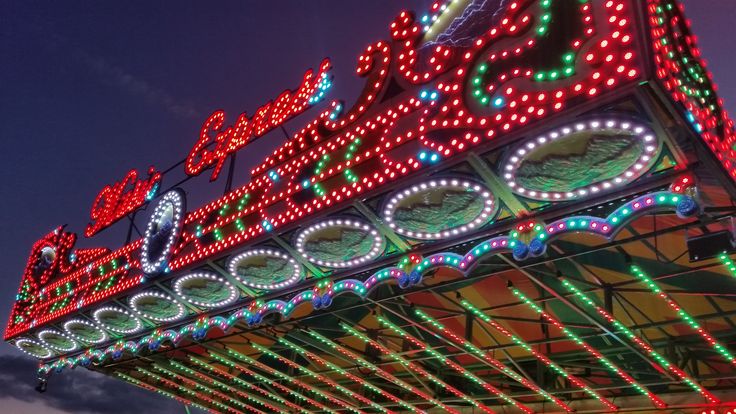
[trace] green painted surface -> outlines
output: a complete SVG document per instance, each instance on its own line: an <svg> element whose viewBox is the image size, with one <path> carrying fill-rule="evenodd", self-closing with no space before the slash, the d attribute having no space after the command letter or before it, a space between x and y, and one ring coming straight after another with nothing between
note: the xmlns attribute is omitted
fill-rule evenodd
<svg viewBox="0 0 736 414"><path fill-rule="evenodd" d="M134 329L137 325L136 320L132 317L128 315L122 313L116 312L101 312L98 316L101 323L115 330L121 331L125 331Z"/></svg>
<svg viewBox="0 0 736 414"><path fill-rule="evenodd" d="M279 283L289 279L293 275L294 267L285 259L269 256L254 256L245 259L237 266L237 275L247 284L255 285L272 284Z"/></svg>
<svg viewBox="0 0 736 414"><path fill-rule="evenodd" d="M43 336L43 340L50 346L59 349L67 349L75 347L75 343L64 336L52 333L49 333Z"/></svg>
<svg viewBox="0 0 736 414"><path fill-rule="evenodd" d="M643 144L638 138L632 135L598 133L594 134L585 133L572 135L556 142L531 153L521 164L516 173L516 180L520 185L529 190L566 192L616 177L636 163L643 151Z"/></svg>
<svg viewBox="0 0 736 414"><path fill-rule="evenodd" d="M39 356L47 355L48 351L43 347L34 343L28 342L23 342L18 344L19 348L20 348L34 355Z"/></svg>
<svg viewBox="0 0 736 414"><path fill-rule="evenodd" d="M188 299L202 303L210 304L214 304L222 302L228 299L231 291L225 283L215 280L200 278L193 278L184 282L181 287L183 295Z"/></svg>
<svg viewBox="0 0 736 414"><path fill-rule="evenodd" d="M330 228L311 234L305 245L305 251L312 257L319 260L333 262L349 260L366 255L371 251L374 242L374 238L369 232L357 229L342 227L344 228Z"/></svg>
<svg viewBox="0 0 736 414"><path fill-rule="evenodd" d="M84 340L91 342L96 342L102 340L104 336L103 333L93 327L83 324L76 323L78 324L72 324L67 326L68 331L73 335Z"/></svg>
<svg viewBox="0 0 736 414"><path fill-rule="evenodd" d="M401 203L396 209L394 215L394 222L396 226L406 231L421 232L429 232L433 233L450 229L470 223L482 213L484 206L484 200L479 194L471 190L466 191L439 188L427 190L405 199Z"/></svg>
<svg viewBox="0 0 736 414"><path fill-rule="evenodd" d="M171 301L161 298L147 296L141 298L136 302L136 306L139 312L145 316L149 316L153 318L161 319L170 318L177 316L180 310L177 304Z"/></svg>

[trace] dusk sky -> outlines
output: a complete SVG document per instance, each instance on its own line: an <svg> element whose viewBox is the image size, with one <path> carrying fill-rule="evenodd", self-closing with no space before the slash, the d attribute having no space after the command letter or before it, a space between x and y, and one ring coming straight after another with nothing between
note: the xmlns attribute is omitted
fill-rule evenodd
<svg viewBox="0 0 736 414"><path fill-rule="evenodd" d="M142 171L152 164L162 170L185 157L196 140L202 122L214 109L225 109L230 123L241 111L251 112L287 88L297 87L305 70L318 66L324 56L332 58L335 80L328 97L352 102L363 82L353 74L357 56L369 42L388 38L388 24L401 9L425 11L431 0L398 1L394 0L229 1L207 2L179 1L92 1L52 2L0 0L0 134L3 144L0 189L3 199L0 226L0 256L5 267L0 275L0 321L6 323L31 244L56 226L67 223L70 231L81 233L88 221L89 209L96 195L105 185L120 180L131 167ZM80 369L52 376L47 394L34 392L36 362L4 343L0 345L0 411L11 413L102 413L185 412L180 404ZM736 113L736 39L732 26L736 20L735 0L685 0L686 10L729 112ZM249 169L284 138L280 131L271 133L239 153L235 186L246 183ZM222 194L225 178L208 185L206 174L190 184L189 206L194 208ZM125 239L126 226L120 224L91 239L79 238L78 247L119 247ZM300 127L300 117L285 126L291 132ZM180 166L171 181L184 177Z"/></svg>

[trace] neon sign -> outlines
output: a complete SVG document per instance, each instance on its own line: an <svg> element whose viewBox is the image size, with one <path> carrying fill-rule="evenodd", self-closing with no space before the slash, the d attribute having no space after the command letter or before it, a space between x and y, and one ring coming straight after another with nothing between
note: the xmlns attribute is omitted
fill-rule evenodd
<svg viewBox="0 0 736 414"><path fill-rule="evenodd" d="M371 43L359 57L355 73L366 81L361 93L351 107L336 101L326 105L251 171L252 179L221 197L187 211L185 194L161 197L164 202L149 222L145 236L111 252L74 250L76 261L60 260L59 271L34 271L39 256L53 263L51 251L34 248L5 337L12 337L143 284L151 275L183 272L212 260L257 248L256 243L272 233L286 232L305 220L371 195L451 157L482 147L484 152L505 145L505 137L626 86L634 87L644 79L646 60L636 26L636 10L628 0L566 2L546 0L520 0L508 2L502 19L473 35L470 43L439 42L427 47L428 22L404 11L390 24L389 39ZM226 160L253 140L284 124L321 100L330 85L330 61L324 60L318 70L306 71L298 88L285 91L250 114L243 113L228 127L223 110L214 111L203 123L198 139L185 160L185 172L192 177L212 168L210 180L217 179ZM461 206L439 203L449 190L424 192L420 186L376 212L399 236L414 241L451 237L490 224L494 218L495 200L492 193L465 194L466 204ZM575 184L560 178L552 186L527 179L529 192L511 184L537 170L549 170L560 159L546 141L532 141L540 159L524 155L500 181L510 191L528 199L535 196L531 191L547 192L550 203L561 201L574 189L573 198L587 197L599 189L596 182L579 183L562 195L561 185ZM141 196L151 192L123 190L132 182L153 184L154 180L140 181L129 177L99 195L92 210L99 212L85 234L92 235L142 205ZM628 168L649 170L649 161L658 148L640 150L640 141L628 136L620 140L622 168L608 173L630 173L632 182L639 175ZM437 226L427 221L433 215L398 217L412 204L429 211L462 211L465 219L452 226ZM733 135L714 128L718 116L705 107L693 114L708 131L701 134L706 142L716 145L715 137L733 141ZM670 39L661 23L650 23L657 38L658 63L664 67L658 75L666 81ZM582 149L575 156L593 166L601 166L595 139L580 133L573 137ZM524 255L537 256L553 233L543 233ZM415 194L434 194L439 202L417 203ZM343 227L337 229L357 240L372 240ZM719 107L715 93L706 88L709 106ZM731 153L714 151L729 169ZM650 14L657 15L660 1L650 0ZM63 242L65 251L71 251L75 240L71 236ZM596 220L602 234L612 227ZM567 26L552 23L565 20ZM40 295L41 288L52 294Z"/></svg>
<svg viewBox="0 0 736 414"><path fill-rule="evenodd" d="M295 91L287 90L283 92L276 98L257 109L250 119L245 112L241 113L234 125L224 128L225 114L221 109L213 112L203 124L200 133L200 137L190 152L185 163L185 169L187 174L194 176L201 174L207 168L214 167L210 180L216 180L227 157L246 146L251 140L261 136L306 110L310 106L320 101L324 94L331 84L328 73L331 66L329 60L325 59L315 75L311 69L304 74L301 85ZM216 144L214 150L210 151L206 147L212 143Z"/></svg>
<svg viewBox="0 0 736 414"><path fill-rule="evenodd" d="M142 206L155 195L162 177L161 173L150 167L148 171L148 178L144 180L138 178L138 172L134 169L130 170L122 180L112 185L105 186L96 197L91 210L90 217L92 221L85 230L85 236L90 237L113 224Z"/></svg>
<svg viewBox="0 0 736 414"><path fill-rule="evenodd" d="M641 80L641 59L637 53L638 43L632 34L632 16L625 0L615 0L606 5L590 2L559 2L560 7L551 7L551 1L512 1L506 9L506 17L466 45L440 44L424 48L423 24L411 13L402 11L390 25L389 39L370 43L358 57L355 73L365 81L362 92L351 106L332 101L251 171L252 179L223 196L193 210L177 209L176 220L162 220L164 209L152 217L146 236L87 264L80 262L49 285L62 287L59 299L41 300L26 319L10 323L5 336L10 337L78 310L79 302L86 306L142 284L150 275L179 272L236 249L249 248L262 237L387 186L453 156L464 153L600 95ZM197 175L211 168L211 180L216 180L227 158L258 137L279 126L320 100L329 86L329 61L325 59L318 70L306 72L298 89L286 91L248 116L244 112L228 127L223 111L216 111L203 123L199 138L185 160L186 174ZM562 77L553 74L560 62L576 69ZM549 23L563 18L570 22L570 28ZM540 71L551 72L544 80L534 76ZM540 67L528 65L540 59L546 63ZM596 18L593 8L606 18ZM65 291L66 281L75 282Z"/></svg>

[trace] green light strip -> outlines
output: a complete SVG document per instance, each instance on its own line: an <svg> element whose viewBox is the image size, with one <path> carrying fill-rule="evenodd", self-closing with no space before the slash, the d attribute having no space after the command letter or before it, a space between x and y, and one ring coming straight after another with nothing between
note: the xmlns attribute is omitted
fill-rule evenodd
<svg viewBox="0 0 736 414"><path fill-rule="evenodd" d="M116 371L115 375L127 382L146 390L155 392L177 401L200 409L207 412L219 412L188 399L171 393L161 388L142 381L122 373Z"/></svg>
<svg viewBox="0 0 736 414"><path fill-rule="evenodd" d="M368 382L350 373L346 370L320 357L289 341L282 337L277 340L282 344L295 351L304 357L310 359L319 364L327 367L337 372L341 375L351 380L357 384L385 397L392 401L413 412L419 412L421 411L392 394L379 388ZM373 403L372 406L382 412L391 412L380 405Z"/></svg>
<svg viewBox="0 0 736 414"><path fill-rule="evenodd" d="M546 312L533 301L527 297L520 291L512 286L510 288L514 295L521 299L524 303L542 316L542 317L562 331L569 339L585 349L589 353L596 358L604 366L612 372L616 374L641 394L647 396L657 408L666 408L666 403L624 371L577 335L567 328L559 321Z"/></svg>
<svg viewBox="0 0 736 414"><path fill-rule="evenodd" d="M610 401L588 386L579 378L571 374L556 363L537 351L525 341L519 337L515 335L498 323L467 300L463 299L460 304L484 322L490 325L498 331L510 339L519 346L534 356L548 367L558 374L562 376L589 395L608 407L612 411L618 411L618 407Z"/></svg>
<svg viewBox="0 0 736 414"><path fill-rule="evenodd" d="M174 360L170 360L170 365L183 372L197 377L233 394L233 392L250 401L259 402L269 404L262 401L258 398L250 395L245 392L246 389L254 389L261 394L275 402L292 408L300 411L304 414L308 414L309 412L294 404L284 399L279 396L252 384L240 389L226 384L214 378L192 369ZM235 383L242 386L246 381L236 377L224 375Z"/></svg>
<svg viewBox="0 0 736 414"><path fill-rule="evenodd" d="M250 343L253 347L262 353L280 361L323 383L349 397L362 402L371 402L368 399L340 385L328 378L296 363L272 351L265 347L255 343ZM350 407L349 410L361 414L367 414L356 408Z"/></svg>
<svg viewBox="0 0 736 414"><path fill-rule="evenodd" d="M274 376L281 380L314 394L316 398L324 398L335 404L348 410L352 410L352 406L344 401L338 398L328 391L318 389L295 378L265 364L235 351L228 349L227 352L230 356L257 368ZM223 356L210 351L211 356L226 365L239 369L245 368L239 364L234 362ZM324 409L329 410L326 406Z"/></svg>
<svg viewBox="0 0 736 414"><path fill-rule="evenodd" d="M567 279L563 279L562 282L567 289L572 292L588 307L594 310L621 332L628 338L655 360L657 364L674 375L704 397L709 403L716 404L720 402L716 397L701 386L692 378L660 354L649 344L640 337L635 334L612 315L604 309L598 305Z"/></svg>
<svg viewBox="0 0 736 414"><path fill-rule="evenodd" d="M574 410L558 398L550 394L536 384L525 378L495 358L489 353L483 351L477 347L471 342L460 337L455 333L433 318L420 310L416 309L415 314L435 328L441 333L437 336L442 337L469 350L472 354L489 363L502 373L508 376L522 385L558 406L568 412L573 412Z"/></svg>
<svg viewBox="0 0 736 414"><path fill-rule="evenodd" d="M410 334L391 322L382 315L376 315L379 322L389 328L402 337L406 339L437 360L453 369L461 375L469 379L486 390L496 395L497 397L527 413L535 412L530 408L512 398L496 387L478 377L449 358L438 351L429 347L420 340Z"/></svg>
<svg viewBox="0 0 736 414"><path fill-rule="evenodd" d="M363 333L346 324L341 322L340 325L345 331L360 339L367 344L372 346L404 367L423 376L433 383L446 389L446 390L459 397L473 406L489 414L494 414L493 410L463 393L454 387L446 383L428 372L415 363L409 361L368 337Z"/></svg>
<svg viewBox="0 0 736 414"><path fill-rule="evenodd" d="M315 339L328 346L356 362L360 365L374 372L379 376L392 383L412 393L447 412L459 413L427 394L415 387L405 382L375 365L367 361L338 343L323 336L312 330L306 332Z"/></svg>
<svg viewBox="0 0 736 414"><path fill-rule="evenodd" d="M719 258L723 264L729 271L731 276L735 278L736 278L736 264L734 263L726 252L725 252L721 254L720 253Z"/></svg>
<svg viewBox="0 0 736 414"><path fill-rule="evenodd" d="M705 341L712 348L731 364L736 366L736 359L726 346L720 343L691 316L668 294L661 289L639 266L632 266L631 271L638 279L647 285L652 292L666 303L677 313L681 320L687 324L692 329L698 333Z"/></svg>

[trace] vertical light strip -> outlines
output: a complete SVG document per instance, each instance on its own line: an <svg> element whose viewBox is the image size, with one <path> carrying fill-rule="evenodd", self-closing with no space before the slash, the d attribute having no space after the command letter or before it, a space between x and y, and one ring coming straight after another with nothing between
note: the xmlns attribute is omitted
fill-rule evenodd
<svg viewBox="0 0 736 414"><path fill-rule="evenodd" d="M327 407L301 394L267 378L255 372L249 370L219 355L210 352L211 357L221 363L253 377L288 394L290 394L300 401L304 401L324 411L334 414L337 414ZM197 358L191 355L189 357L191 362L197 365L212 372L223 376L243 387L249 388L252 383ZM302 408L297 406L297 410L306 411ZM284 405L293 406L290 402ZM274 394L273 397L281 398Z"/></svg>
<svg viewBox="0 0 736 414"><path fill-rule="evenodd" d="M372 371L377 375L412 393L443 410L446 412L454 414L460 414L459 412L447 406L438 400L434 398L415 387L407 383L357 355L335 341L331 340L312 330L306 331L310 336L333 349L364 367Z"/></svg>
<svg viewBox="0 0 736 414"><path fill-rule="evenodd" d="M234 393L248 400L258 400L258 399L235 387L227 385L216 379L201 372L195 370L174 360L168 362L175 368L190 375L194 375L204 381L229 392ZM240 379L231 375L223 375L235 383L248 389L252 389L273 401L288 407L304 414L309 414L310 412L295 404L277 395L248 382ZM217 372L221 374L222 372Z"/></svg>
<svg viewBox="0 0 736 414"><path fill-rule="evenodd" d="M318 364L326 367L337 372L341 375L351 380L357 384L368 389L413 412L419 412L421 411L392 394L379 388L357 376L349 372L341 367L326 360L289 341L282 337L277 340L282 344L295 351L304 357L313 361ZM391 413L391 411L373 402L372 406L382 412Z"/></svg>
<svg viewBox="0 0 736 414"><path fill-rule="evenodd" d="M526 413L531 414L535 412L532 409L517 401L493 385L478 377L448 357L436 350L429 347L423 342L391 322L386 318L381 315L376 315L377 318L381 324L388 327L403 338L406 339L417 347L445 365L450 367L462 376L469 379L487 391L495 395L507 403L516 407Z"/></svg>
<svg viewBox="0 0 736 414"><path fill-rule="evenodd" d="M420 310L416 309L415 314L420 318L427 322L438 331L440 332L439 336L448 340L468 350L475 355L490 364L498 370L511 378L530 390L538 394L544 398L552 402L567 412L574 412L572 408L558 398L550 394L539 386L516 372L495 358L489 353L483 351L477 347L471 342L460 337L454 332L450 330L438 321Z"/></svg>
<svg viewBox="0 0 736 414"><path fill-rule="evenodd" d="M232 350L228 349L227 354L238 360L249 364L282 380L311 393L318 397L323 397L334 404L350 411L355 411L351 405L336 397L330 392L316 388L280 371L261 362ZM233 362L218 354L210 352L210 356L221 361L227 365L234 367L240 371L243 367Z"/></svg>
<svg viewBox="0 0 736 414"><path fill-rule="evenodd" d="M697 392L701 394L709 403L715 404L720 402L718 398L698 384L696 380L692 378L686 373L670 362L660 354L650 345L615 318L608 312L597 304L567 279L563 279L562 282L565 287L576 295L585 305L594 310L621 332L641 349L654 359L659 366L670 372Z"/></svg>
<svg viewBox="0 0 736 414"><path fill-rule="evenodd" d="M272 351L265 347L255 343L251 343L250 345L262 353L282 362L283 363L317 380L351 398L359 401L365 404L370 404L371 401L361 395L354 392L338 384L326 376L319 374ZM359 409L350 406L349 410L362 414L367 414Z"/></svg>
<svg viewBox="0 0 736 414"><path fill-rule="evenodd" d="M682 308L670 295L665 292L638 266L632 266L631 271L638 279L647 285L652 292L666 303L677 313L681 320L700 335L710 347L716 351L732 365L736 365L736 359L731 353L728 348L719 342L692 317L686 312Z"/></svg>
<svg viewBox="0 0 736 414"><path fill-rule="evenodd" d="M123 380L141 388L158 393L159 394L175 400L185 405L192 406L211 413L220 413L218 411L177 395L171 393L161 388L142 381L122 373L118 372L114 374Z"/></svg>
<svg viewBox="0 0 736 414"><path fill-rule="evenodd" d="M477 408L489 414L496 414L493 410L483 404L468 396L454 387L446 383L425 370L417 364L407 360L379 343L371 339L363 333L344 323L340 323L341 327L347 332L353 335L395 361L404 367L424 377L431 382L444 388L451 393L462 399Z"/></svg>
<svg viewBox="0 0 736 414"><path fill-rule="evenodd" d="M597 359L604 366L617 375L634 388L641 394L647 396L657 408L665 408L666 404L663 400L639 383L627 373L617 366L607 358L577 335L563 325L563 324L546 312L533 301L527 297L515 287L511 286L510 288L514 295L521 299L525 304L534 310L550 323L559 329L571 340L583 348Z"/></svg>
<svg viewBox="0 0 736 414"><path fill-rule="evenodd" d="M467 300L463 299L461 305L483 321L491 326L531 354L548 367L565 378L571 383L581 389L587 394L594 398L603 404L611 411L618 411L618 407L610 401L588 386L584 381L570 373L543 354L537 351L525 341L512 333L500 324L487 315Z"/></svg>

